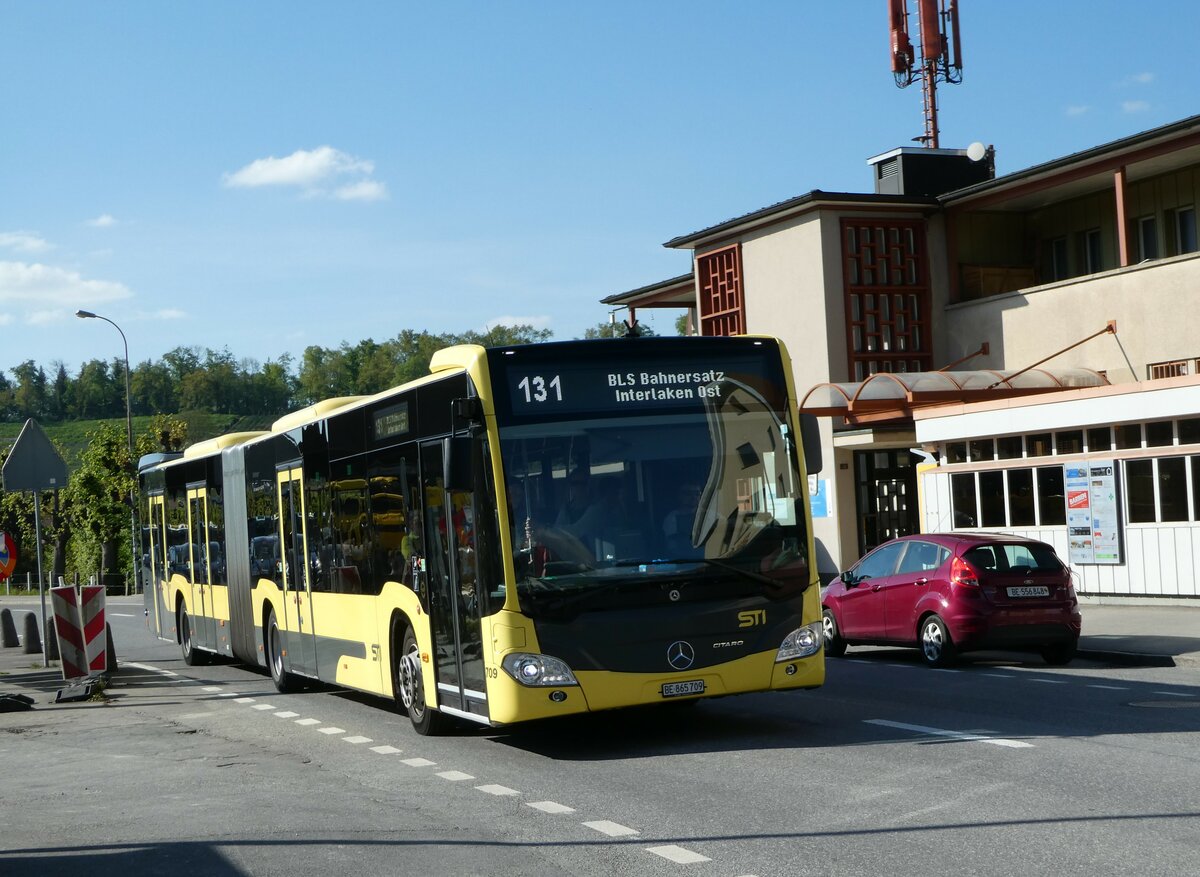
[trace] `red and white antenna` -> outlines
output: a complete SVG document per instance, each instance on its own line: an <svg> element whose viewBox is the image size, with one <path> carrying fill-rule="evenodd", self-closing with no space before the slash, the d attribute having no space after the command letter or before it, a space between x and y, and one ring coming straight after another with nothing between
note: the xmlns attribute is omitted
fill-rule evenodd
<svg viewBox="0 0 1200 877"><path fill-rule="evenodd" d="M897 86L903 88L921 79L925 121L925 135L916 139L929 148L938 148L936 84L939 80L952 84L962 82L962 67L957 0L916 0L920 40L920 60L919 64L910 38L908 0L888 0L889 10L891 65Z"/></svg>

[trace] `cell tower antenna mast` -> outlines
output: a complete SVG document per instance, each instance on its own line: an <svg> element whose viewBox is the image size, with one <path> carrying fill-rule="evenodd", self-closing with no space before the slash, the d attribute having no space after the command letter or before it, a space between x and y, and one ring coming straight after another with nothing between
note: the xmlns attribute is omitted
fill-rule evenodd
<svg viewBox="0 0 1200 877"><path fill-rule="evenodd" d="M936 84L939 80L953 85L962 81L962 65L957 0L915 0L920 40L920 62L910 39L908 0L888 0L889 10L891 64L897 87L904 88L920 78L922 87L925 127L925 135L916 139L928 148L939 148Z"/></svg>

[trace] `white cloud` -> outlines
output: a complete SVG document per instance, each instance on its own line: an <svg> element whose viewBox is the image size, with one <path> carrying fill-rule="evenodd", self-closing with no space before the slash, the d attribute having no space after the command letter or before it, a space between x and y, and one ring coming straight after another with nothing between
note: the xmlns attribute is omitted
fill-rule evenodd
<svg viewBox="0 0 1200 877"><path fill-rule="evenodd" d="M1081 116L1089 112L1090 107L1085 105L1073 105L1067 107L1066 114L1071 117Z"/></svg>
<svg viewBox="0 0 1200 877"><path fill-rule="evenodd" d="M1153 82L1155 78L1155 74L1151 72L1141 72L1130 76L1126 79L1127 83L1138 85L1147 85Z"/></svg>
<svg viewBox="0 0 1200 877"><path fill-rule="evenodd" d="M161 309L153 314L153 318L161 320L173 320L186 319L190 316L187 312L179 309Z"/></svg>
<svg viewBox="0 0 1200 877"><path fill-rule="evenodd" d="M117 224L117 220L111 215L106 213L92 219L86 221L86 225L97 228L106 228L111 227Z"/></svg>
<svg viewBox="0 0 1200 877"><path fill-rule="evenodd" d="M1128 113L1137 113L1144 112L1150 109L1150 105L1147 101L1137 100L1123 101L1121 107L1123 112Z"/></svg>
<svg viewBox="0 0 1200 877"><path fill-rule="evenodd" d="M552 317L545 315L527 316L503 315L489 319L479 331L486 332L493 327L501 325L507 326L528 325L535 329L549 329L553 321Z"/></svg>
<svg viewBox="0 0 1200 877"><path fill-rule="evenodd" d="M19 312L26 323L40 325L70 317L78 308L90 309L97 304L132 298L132 292L122 284L110 281L88 279L73 271L43 264L8 261L0 261L0 305Z"/></svg>
<svg viewBox="0 0 1200 877"><path fill-rule="evenodd" d="M0 232L0 246L17 252L36 253L53 249L53 245L34 234L23 231Z"/></svg>
<svg viewBox="0 0 1200 877"><path fill-rule="evenodd" d="M257 188L267 186L299 187L309 196L328 195L324 184L338 177L351 176L361 178L336 191L351 190L366 183L383 188L367 179L375 171L373 162L355 157L329 146L321 146L314 150L299 150L283 158L270 157L256 160L232 173L224 175L223 184L230 188Z"/></svg>
<svg viewBox="0 0 1200 877"><path fill-rule="evenodd" d="M335 199L350 201L369 201L384 200L388 198L387 188L384 184L374 180L363 180L338 188L332 194Z"/></svg>

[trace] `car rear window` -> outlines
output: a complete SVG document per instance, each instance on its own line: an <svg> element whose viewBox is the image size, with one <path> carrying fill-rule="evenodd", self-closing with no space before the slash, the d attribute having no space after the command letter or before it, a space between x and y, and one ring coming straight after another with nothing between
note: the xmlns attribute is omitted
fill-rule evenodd
<svg viewBox="0 0 1200 877"><path fill-rule="evenodd" d="M1064 567L1051 546L1039 543L1005 543L979 545L968 550L964 555L965 560L980 571L1009 572L1017 574L1058 572Z"/></svg>

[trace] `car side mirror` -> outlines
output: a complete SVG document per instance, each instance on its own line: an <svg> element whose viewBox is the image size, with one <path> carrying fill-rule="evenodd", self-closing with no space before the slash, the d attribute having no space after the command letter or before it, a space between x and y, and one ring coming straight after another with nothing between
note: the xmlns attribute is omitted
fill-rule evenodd
<svg viewBox="0 0 1200 877"><path fill-rule="evenodd" d="M846 587L854 587L860 580L850 571L844 571L840 577Z"/></svg>

